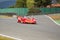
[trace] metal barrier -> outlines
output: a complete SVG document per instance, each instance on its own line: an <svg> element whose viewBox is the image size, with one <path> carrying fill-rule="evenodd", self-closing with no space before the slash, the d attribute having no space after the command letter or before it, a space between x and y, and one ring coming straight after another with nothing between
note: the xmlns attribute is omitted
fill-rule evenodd
<svg viewBox="0 0 60 40"><path fill-rule="evenodd" d="M40 8L40 9L42 12L42 14L47 14L56 13L60 13L60 8Z"/></svg>
<svg viewBox="0 0 60 40"><path fill-rule="evenodd" d="M3 9L0 9L0 13L16 13L18 15L23 15L21 16L27 15L28 9L26 8L7 8Z"/></svg>
<svg viewBox="0 0 60 40"><path fill-rule="evenodd" d="M7 8L3 9L0 9L0 13L16 13L18 15L22 15L23 16L28 14L29 10L28 8ZM60 8L39 8L37 9L41 10L41 14L47 14L56 13L60 13ZM34 13L33 12L33 14L34 14Z"/></svg>

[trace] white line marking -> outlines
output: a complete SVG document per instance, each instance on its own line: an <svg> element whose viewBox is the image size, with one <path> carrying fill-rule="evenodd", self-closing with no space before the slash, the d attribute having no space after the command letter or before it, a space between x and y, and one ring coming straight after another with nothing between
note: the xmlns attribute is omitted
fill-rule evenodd
<svg viewBox="0 0 60 40"><path fill-rule="evenodd" d="M17 15L13 15L13 17L17 17Z"/></svg>
<svg viewBox="0 0 60 40"><path fill-rule="evenodd" d="M56 24L60 26L60 24L59 24L53 20L50 16L46 15L45 16L49 18Z"/></svg>
<svg viewBox="0 0 60 40"><path fill-rule="evenodd" d="M17 38L5 35L1 34L0 35L1 36L2 36L10 38L17 40L23 40L18 38Z"/></svg>

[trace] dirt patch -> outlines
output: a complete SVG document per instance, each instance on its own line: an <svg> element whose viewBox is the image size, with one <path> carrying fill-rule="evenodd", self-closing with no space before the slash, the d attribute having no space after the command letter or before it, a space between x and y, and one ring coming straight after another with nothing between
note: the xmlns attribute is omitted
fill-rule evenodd
<svg viewBox="0 0 60 40"><path fill-rule="evenodd" d="M51 15L47 15L49 16L53 19L56 20L60 20L60 14L53 14Z"/></svg>

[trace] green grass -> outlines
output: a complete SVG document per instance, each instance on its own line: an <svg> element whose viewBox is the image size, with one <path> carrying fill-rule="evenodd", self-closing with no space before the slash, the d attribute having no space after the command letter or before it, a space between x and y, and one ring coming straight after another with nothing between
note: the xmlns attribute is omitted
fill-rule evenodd
<svg viewBox="0 0 60 40"><path fill-rule="evenodd" d="M2 36L0 36L0 40L16 40L14 39Z"/></svg>
<svg viewBox="0 0 60 40"><path fill-rule="evenodd" d="M0 18L12 18L10 16L0 15Z"/></svg>
<svg viewBox="0 0 60 40"><path fill-rule="evenodd" d="M59 24L60 24L60 20L54 20Z"/></svg>

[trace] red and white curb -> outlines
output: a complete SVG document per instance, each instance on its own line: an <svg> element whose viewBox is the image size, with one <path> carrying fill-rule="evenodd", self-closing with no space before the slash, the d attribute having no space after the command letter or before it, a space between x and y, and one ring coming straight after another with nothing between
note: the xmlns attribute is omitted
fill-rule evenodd
<svg viewBox="0 0 60 40"><path fill-rule="evenodd" d="M18 38L17 38L5 35L1 34L0 35L1 36L11 38L15 40L23 40Z"/></svg>
<svg viewBox="0 0 60 40"><path fill-rule="evenodd" d="M44 15L50 19L56 24L60 26L60 24L59 24L53 20L50 16L46 15Z"/></svg>

